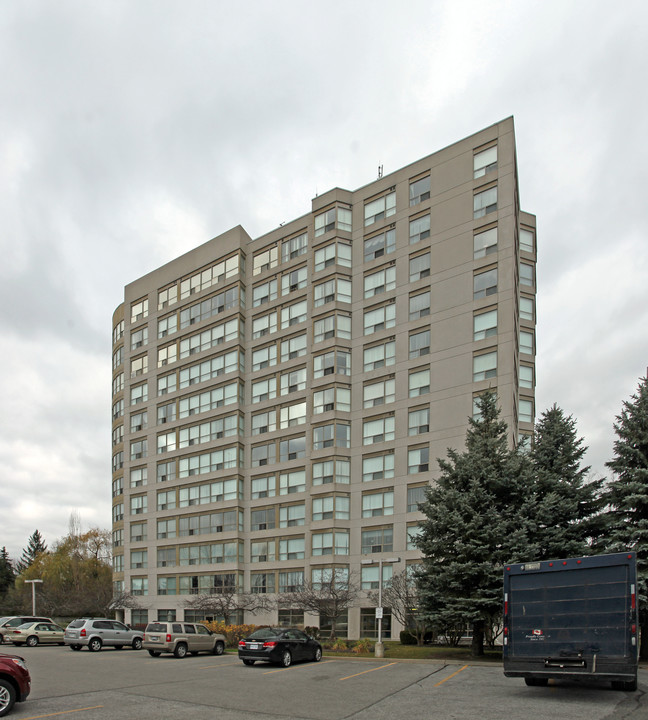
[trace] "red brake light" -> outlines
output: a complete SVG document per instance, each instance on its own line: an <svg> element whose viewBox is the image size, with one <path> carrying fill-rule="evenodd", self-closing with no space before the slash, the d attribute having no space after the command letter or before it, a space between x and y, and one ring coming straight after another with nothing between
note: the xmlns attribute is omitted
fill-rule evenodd
<svg viewBox="0 0 648 720"><path fill-rule="evenodd" d="M238 644L240 648L245 646L245 640L240 640Z"/></svg>
<svg viewBox="0 0 648 720"><path fill-rule="evenodd" d="M632 634L636 634L636 624L632 624L631 626L631 630Z"/></svg>
<svg viewBox="0 0 648 720"><path fill-rule="evenodd" d="M263 647L274 647L277 645L276 641L266 641L265 643L264 641Z"/></svg>
<svg viewBox="0 0 648 720"><path fill-rule="evenodd" d="M80 632L80 637L86 637L86 630L84 627Z"/></svg>
<svg viewBox="0 0 648 720"><path fill-rule="evenodd" d="M166 637L166 642L168 643L172 642L172 638L171 634L167 634Z"/></svg>

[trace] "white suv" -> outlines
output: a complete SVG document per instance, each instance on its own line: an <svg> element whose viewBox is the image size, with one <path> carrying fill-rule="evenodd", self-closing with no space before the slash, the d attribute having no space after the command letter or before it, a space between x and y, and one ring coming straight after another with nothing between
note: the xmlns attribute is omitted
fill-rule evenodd
<svg viewBox="0 0 648 720"><path fill-rule="evenodd" d="M95 652L101 650L102 646L113 647L119 650L126 646L138 650L142 648L143 633L132 629L118 621L104 618L81 618L71 622L66 628L63 641L74 650L78 651L84 646L88 647L89 651Z"/></svg>

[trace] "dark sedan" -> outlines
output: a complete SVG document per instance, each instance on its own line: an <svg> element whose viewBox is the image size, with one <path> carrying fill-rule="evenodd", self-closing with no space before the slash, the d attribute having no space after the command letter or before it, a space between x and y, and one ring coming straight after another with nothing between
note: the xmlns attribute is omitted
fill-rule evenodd
<svg viewBox="0 0 648 720"><path fill-rule="evenodd" d="M320 643L297 628L261 628L239 642L238 651L239 658L247 665L253 665L257 660L279 664L288 668L293 662L301 660L320 661L322 656L322 648Z"/></svg>

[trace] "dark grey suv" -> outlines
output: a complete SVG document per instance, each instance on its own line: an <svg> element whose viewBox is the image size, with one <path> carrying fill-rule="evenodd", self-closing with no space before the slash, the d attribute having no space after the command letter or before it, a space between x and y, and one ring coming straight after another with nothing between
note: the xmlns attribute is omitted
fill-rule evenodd
<svg viewBox="0 0 648 720"><path fill-rule="evenodd" d="M119 650L126 646L139 650L142 646L143 635L141 631L133 630L119 621L103 618L81 618L71 622L65 630L64 641L73 650L79 650L86 645L90 651L95 652L101 650L103 646L112 647Z"/></svg>

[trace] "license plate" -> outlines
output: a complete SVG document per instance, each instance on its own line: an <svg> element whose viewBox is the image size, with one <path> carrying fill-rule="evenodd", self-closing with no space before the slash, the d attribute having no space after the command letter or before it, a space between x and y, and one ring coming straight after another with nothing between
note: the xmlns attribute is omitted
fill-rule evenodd
<svg viewBox="0 0 648 720"><path fill-rule="evenodd" d="M257 643L251 643L250 642L249 647L251 650L258 650L260 647L261 646Z"/></svg>
<svg viewBox="0 0 648 720"><path fill-rule="evenodd" d="M150 636L150 641L157 642L159 638L158 636Z"/></svg>

